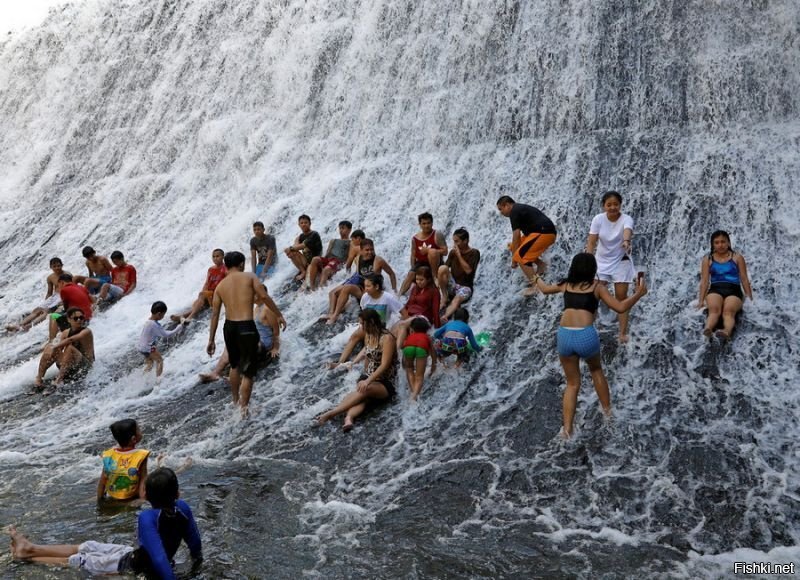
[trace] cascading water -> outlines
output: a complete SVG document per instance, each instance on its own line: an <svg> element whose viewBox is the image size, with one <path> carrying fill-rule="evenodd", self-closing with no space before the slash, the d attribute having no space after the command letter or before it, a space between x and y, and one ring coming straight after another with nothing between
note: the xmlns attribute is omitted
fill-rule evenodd
<svg viewBox="0 0 800 580"><path fill-rule="evenodd" d="M100 450L111 445L108 424L129 415L142 421L148 449L169 454L172 465L191 455L196 465L181 476L183 495L196 510L206 547L205 577L576 577L661 576L717 578L732 573L734 561L800 562L798 418L798 266L800 147L800 5L790 0L594 2L275 0L91 0L56 12L38 29L0 41L0 293L6 322L40 301L49 258L58 255L72 273L83 271L80 248L88 243L104 254L119 248L139 271L139 289L93 321L98 361L87 380L46 397L29 394L44 327L0 338L0 464L0 524L14 522L37 540L62 543L89 539L131 541L135 512L97 513L92 500ZM471 311L475 329L492 331L496 348L461 373L445 372L429 381L418 407L410 406L403 388L398 403L363 420L347 437L333 426L310 430L311 419L352 388L357 374L335 375L320 368L343 347L353 323L329 329L313 324L327 302L326 292L298 296L281 290L292 269L285 259L270 287L289 322L279 364L258 377L250 421L238 422L223 385L197 386L195 376L213 364L204 353L208 319L201 319L165 356L166 373L159 385L142 374L133 348L153 300L162 299L174 310L188 305L201 285L212 248L246 250L252 221L263 219L284 248L296 234L296 216L308 212L326 241L346 217L364 229L398 272L405 272L416 215L428 209L442 231L466 225L483 256ZM602 427L595 396L585 376L574 442L558 444L563 382L554 347L559 300L523 299L503 248L511 229L494 207L500 188L545 210L561 231L550 256L554 278L583 245L602 190L618 188L636 222L635 260L647 268L651 291L633 311L631 344L617 347L611 315L601 315L601 338L617 418L611 431ZM702 317L691 305L711 230L731 229L736 247L747 257L755 293L730 347L707 346L700 336ZM43 574L2 556L3 577Z"/></svg>

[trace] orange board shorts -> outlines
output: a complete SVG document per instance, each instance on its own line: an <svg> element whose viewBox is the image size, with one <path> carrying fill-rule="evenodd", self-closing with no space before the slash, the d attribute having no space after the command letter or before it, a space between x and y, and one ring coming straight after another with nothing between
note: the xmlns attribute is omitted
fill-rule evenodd
<svg viewBox="0 0 800 580"><path fill-rule="evenodd" d="M513 255L513 261L519 264L527 265L536 261L556 240L556 234L531 233L522 238L519 246Z"/></svg>

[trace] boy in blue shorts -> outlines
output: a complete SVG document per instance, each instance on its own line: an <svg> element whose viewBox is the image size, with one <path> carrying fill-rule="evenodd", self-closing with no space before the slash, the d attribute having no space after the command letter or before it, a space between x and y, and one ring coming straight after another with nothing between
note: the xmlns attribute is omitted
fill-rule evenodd
<svg viewBox="0 0 800 580"><path fill-rule="evenodd" d="M202 561L202 546L200 536L191 509L179 496L178 478L170 468L159 468L148 477L146 483L146 496L153 509L142 511L138 517L138 548L124 545L88 541L78 545L35 545L12 526L8 529L11 540L12 558L51 565L75 567L93 575L131 573L145 573L161 579L176 579L172 565L175 554L182 541L186 543L196 566Z"/></svg>

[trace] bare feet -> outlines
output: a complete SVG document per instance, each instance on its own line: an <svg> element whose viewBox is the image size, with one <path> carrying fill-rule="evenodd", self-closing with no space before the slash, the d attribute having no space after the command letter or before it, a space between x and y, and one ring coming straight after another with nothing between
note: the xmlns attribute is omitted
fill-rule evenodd
<svg viewBox="0 0 800 580"><path fill-rule="evenodd" d="M559 436L562 440L566 440L565 441L570 439L572 434L569 432L563 427L562 427L559 433Z"/></svg>
<svg viewBox="0 0 800 580"><path fill-rule="evenodd" d="M213 373L201 373L199 376L200 383L204 384L216 381L222 378L218 374L211 372Z"/></svg>
<svg viewBox="0 0 800 580"><path fill-rule="evenodd" d="M45 386L44 385L43 377L41 377L37 376L34 380L34 385L37 389L41 389Z"/></svg>
<svg viewBox="0 0 800 580"><path fill-rule="evenodd" d="M328 422L330 418L327 413L326 413L319 416L315 419L317 426L321 426Z"/></svg>
<svg viewBox="0 0 800 580"><path fill-rule="evenodd" d="M713 332L711 328L707 327L703 329L703 334L705 337L709 337L711 336Z"/></svg>
<svg viewBox="0 0 800 580"><path fill-rule="evenodd" d="M622 334L618 336L618 341L619 343L624 344L629 342L629 336L627 335L622 335Z"/></svg>
<svg viewBox="0 0 800 580"><path fill-rule="evenodd" d="M716 332L716 335L720 340L725 341L729 340L729 334L724 330L720 330Z"/></svg>
<svg viewBox="0 0 800 580"><path fill-rule="evenodd" d="M354 426L352 419L349 416L345 418L344 423L342 429L343 432L346 433L350 432L352 430Z"/></svg>
<svg viewBox="0 0 800 580"><path fill-rule="evenodd" d="M9 332L16 332L20 330L21 328L19 325L15 324L9 324L4 328Z"/></svg>
<svg viewBox="0 0 800 580"><path fill-rule="evenodd" d="M174 314L170 316L171 321L175 322L176 323L181 323L181 316L176 314Z"/></svg>
<svg viewBox="0 0 800 580"><path fill-rule="evenodd" d="M336 315L332 316L329 316L327 319L326 325L331 325L335 324L338 318L338 316L334 316Z"/></svg>
<svg viewBox="0 0 800 580"><path fill-rule="evenodd" d="M16 530L15 526L11 525L6 530L11 539L11 547L12 557L15 559L25 559L31 557L33 545L30 541Z"/></svg>

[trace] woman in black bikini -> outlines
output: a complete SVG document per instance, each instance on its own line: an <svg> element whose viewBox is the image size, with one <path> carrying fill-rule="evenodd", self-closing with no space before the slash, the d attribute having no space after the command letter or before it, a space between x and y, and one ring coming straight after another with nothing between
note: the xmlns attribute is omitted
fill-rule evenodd
<svg viewBox="0 0 800 580"><path fill-rule="evenodd" d="M609 417L611 412L610 394L607 381L602 368L599 337L593 323L600 299L617 313L627 312L647 291L644 280L640 277L634 294L621 302L611 295L604 284L598 284L596 280L597 264L594 254L580 253L573 258L567 278L554 285L547 285L537 275L533 281L537 288L545 294L564 293L564 308L557 337L558 352L566 380L566 388L563 398L563 425L561 434L564 439L572 437L574 417L581 380L579 361L585 359L590 370L593 383L604 412Z"/></svg>

